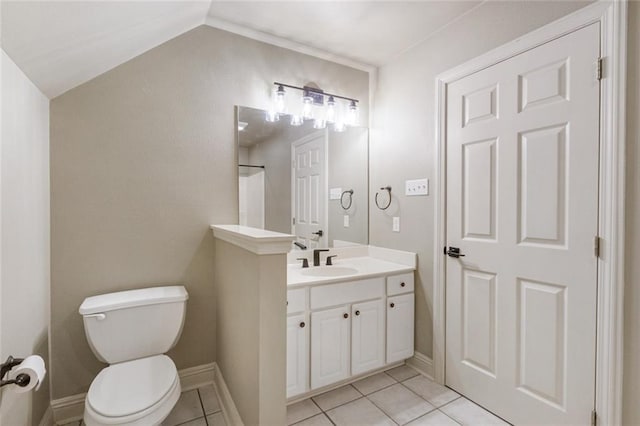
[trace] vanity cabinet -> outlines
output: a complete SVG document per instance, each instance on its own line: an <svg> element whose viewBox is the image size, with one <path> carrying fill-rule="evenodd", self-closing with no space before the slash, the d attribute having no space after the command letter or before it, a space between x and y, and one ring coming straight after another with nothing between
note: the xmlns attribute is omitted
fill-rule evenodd
<svg viewBox="0 0 640 426"><path fill-rule="evenodd" d="M352 305L352 336L351 341L352 345L351 350L351 375L358 374L384 366L385 355L384 351L385 339L385 331L384 324L385 316L383 300L375 300L369 302L359 303Z"/></svg>
<svg viewBox="0 0 640 426"><path fill-rule="evenodd" d="M287 398L323 387L413 356L414 332L414 289L413 272L327 284L318 283L288 291L287 352Z"/></svg>
<svg viewBox="0 0 640 426"><path fill-rule="evenodd" d="M287 377L286 381L287 385L286 391L287 397L305 392L308 388L308 373L309 369L308 365L309 343L309 328L306 314L288 315L287 322Z"/></svg>
<svg viewBox="0 0 640 426"><path fill-rule="evenodd" d="M315 389L344 379L349 376L350 328L351 323L348 306L335 308L311 313L311 388Z"/></svg>
<svg viewBox="0 0 640 426"><path fill-rule="evenodd" d="M387 363L399 361L412 357L414 353L414 292L402 295L395 296L387 298L387 310L386 315L387 321L387 325L386 336L387 334L386 357Z"/></svg>

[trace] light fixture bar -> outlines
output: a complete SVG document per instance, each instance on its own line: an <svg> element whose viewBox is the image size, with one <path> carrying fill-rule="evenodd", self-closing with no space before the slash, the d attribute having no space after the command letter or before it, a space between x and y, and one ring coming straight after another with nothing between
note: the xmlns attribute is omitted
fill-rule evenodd
<svg viewBox="0 0 640 426"><path fill-rule="evenodd" d="M350 101L357 103L360 101L357 99L347 97L329 93L310 87L299 87L278 82L274 82L274 85L279 86L285 87L302 91L307 91L312 92L328 97L332 97Z"/></svg>

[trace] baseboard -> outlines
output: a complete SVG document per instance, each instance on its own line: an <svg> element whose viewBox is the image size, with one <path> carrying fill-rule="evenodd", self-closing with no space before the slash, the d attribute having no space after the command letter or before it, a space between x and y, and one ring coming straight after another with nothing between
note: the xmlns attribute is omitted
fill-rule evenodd
<svg viewBox="0 0 640 426"><path fill-rule="evenodd" d="M414 368L423 374L433 380L434 374L433 360L427 356L419 352L415 352L413 357L407 360L406 363Z"/></svg>
<svg viewBox="0 0 640 426"><path fill-rule="evenodd" d="M51 407L51 405L49 405L49 406L45 412L38 425L41 426L53 426L54 424L53 411Z"/></svg>
<svg viewBox="0 0 640 426"><path fill-rule="evenodd" d="M220 369L216 366L214 373L214 386L219 399L224 419L227 425L232 426L245 426L241 418L222 375Z"/></svg>
<svg viewBox="0 0 640 426"><path fill-rule="evenodd" d="M178 372L181 384L181 388L183 392L189 390L195 389L207 384L211 384L214 383L215 375L215 362L181 370Z"/></svg>
<svg viewBox="0 0 640 426"><path fill-rule="evenodd" d="M64 424L83 419L84 404L86 393L83 393L51 401L51 408L53 412L53 421L57 424ZM190 390L205 385L214 383L215 373L215 363L211 363L184 369L178 371L182 391Z"/></svg>

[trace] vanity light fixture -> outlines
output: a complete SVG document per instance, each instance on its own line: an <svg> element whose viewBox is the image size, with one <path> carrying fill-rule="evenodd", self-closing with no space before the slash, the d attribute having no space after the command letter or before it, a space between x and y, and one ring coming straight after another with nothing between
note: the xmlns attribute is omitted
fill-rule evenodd
<svg viewBox="0 0 640 426"><path fill-rule="evenodd" d="M266 121L272 122L277 121L280 115L291 114L290 125L299 126L303 124L305 120L314 120L314 128L319 129L325 128L328 124L332 125L333 130L337 132L345 131L347 126L356 126L358 122L358 100L334 94L329 94L318 88L306 86L300 87L274 82L275 87L272 110L266 114ZM290 89L302 91L301 103L299 107L287 102L285 88Z"/></svg>

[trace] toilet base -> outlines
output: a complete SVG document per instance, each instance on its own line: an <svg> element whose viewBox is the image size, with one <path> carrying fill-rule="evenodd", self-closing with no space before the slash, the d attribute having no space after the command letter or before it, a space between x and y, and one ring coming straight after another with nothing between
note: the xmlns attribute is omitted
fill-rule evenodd
<svg viewBox="0 0 640 426"><path fill-rule="evenodd" d="M118 417L107 417L95 412L85 398L85 406L83 419L86 426L106 426L111 425L134 426L158 426L168 416L179 399L181 392L181 388L179 379L176 375L176 380L170 391L165 394L161 400L152 406L140 412L128 416Z"/></svg>

